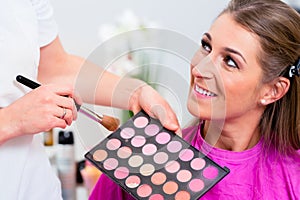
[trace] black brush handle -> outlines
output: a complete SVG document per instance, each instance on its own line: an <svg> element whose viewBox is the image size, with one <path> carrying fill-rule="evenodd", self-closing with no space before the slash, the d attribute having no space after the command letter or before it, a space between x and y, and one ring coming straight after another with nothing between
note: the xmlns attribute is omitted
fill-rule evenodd
<svg viewBox="0 0 300 200"><path fill-rule="evenodd" d="M29 79L21 75L18 75L16 78L16 80L20 83L21 83L26 86L32 89L35 89L39 87L40 86L41 86L40 84ZM77 110L79 110L81 106L82 105L77 104L74 100Z"/></svg>
<svg viewBox="0 0 300 200"><path fill-rule="evenodd" d="M40 84L33 81L21 75L18 75L16 78L16 80L20 83L21 83L26 86L32 89L36 89L37 87L41 86Z"/></svg>

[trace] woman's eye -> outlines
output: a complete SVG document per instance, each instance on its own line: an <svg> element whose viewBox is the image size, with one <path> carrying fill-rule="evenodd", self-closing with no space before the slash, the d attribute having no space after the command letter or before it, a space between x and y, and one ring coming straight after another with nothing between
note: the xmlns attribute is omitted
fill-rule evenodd
<svg viewBox="0 0 300 200"><path fill-rule="evenodd" d="M211 52L211 45L210 47L209 43L205 42L207 41L201 40L201 44L203 49L208 52Z"/></svg>
<svg viewBox="0 0 300 200"><path fill-rule="evenodd" d="M229 56L226 56L224 60L226 64L230 67L237 68L239 68L235 61Z"/></svg>

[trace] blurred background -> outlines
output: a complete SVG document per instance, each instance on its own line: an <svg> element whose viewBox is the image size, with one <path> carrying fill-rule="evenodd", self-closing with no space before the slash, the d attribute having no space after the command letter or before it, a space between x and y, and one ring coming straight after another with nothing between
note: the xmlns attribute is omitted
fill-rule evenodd
<svg viewBox="0 0 300 200"><path fill-rule="evenodd" d="M206 0L191 0L187 1L159 0L146 1L136 0L119 1L115 0L106 1L100 0L88 0L84 1L74 0L51 0L54 10L54 15L59 28L59 35L62 43L67 52L81 56L85 58L90 59L94 52L106 42L110 41L119 34L130 31L147 27L165 29L184 38L194 44L198 44L203 33L208 30L212 22L221 10L225 7L229 0L220 0L216 1ZM141 72L132 73L139 78L145 79L155 87L162 96L166 98L178 115L181 126L184 127L192 118L186 108L186 98L188 93L189 79L189 60L169 53L145 51L143 52L121 56L109 67L109 70L122 76L135 72L134 68L146 62L160 64L155 66L149 75L145 76L145 70ZM106 135L110 133L98 124L79 114L78 120L70 127L62 131L72 131L74 134L74 158L77 163L84 161L84 154L92 147L101 141ZM109 115L119 118L122 122L126 119L122 110L98 106L86 105L90 108L98 113ZM88 192L85 187L90 187L79 183L77 190L77 200L83 200L88 198ZM120 48L124 48L124 44L118 44L112 43L111 48L106 49L110 53L116 49ZM53 130L53 147L57 144L57 133L62 130ZM285 1L298 8L299 8L300 0ZM132 41L128 41L127 47L130 47ZM107 56L108 54L96 56ZM51 156L56 153L51 152ZM82 165L82 168L87 165Z"/></svg>

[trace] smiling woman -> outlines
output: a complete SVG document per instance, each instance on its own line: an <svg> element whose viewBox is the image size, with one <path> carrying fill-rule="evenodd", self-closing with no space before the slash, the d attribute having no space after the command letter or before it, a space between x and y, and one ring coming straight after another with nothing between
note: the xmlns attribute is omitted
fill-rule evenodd
<svg viewBox="0 0 300 200"><path fill-rule="evenodd" d="M299 14L282 2L274 0L232 0L229 5L219 16L213 24L208 32L203 35L200 49L196 53L191 63L191 84L188 105L189 110L192 114L200 119L199 125L185 130L184 137L194 145L206 152L218 162L227 166L231 169L231 173L218 185L206 194L204 199L220 198L224 199L237 198L241 199L241 194L247 199L299 199L300 193L295 187L300 183L300 178L294 177L290 174L300 172L300 161L299 150L300 146L299 125L299 63L300 51ZM282 181L278 182L278 173Z"/></svg>

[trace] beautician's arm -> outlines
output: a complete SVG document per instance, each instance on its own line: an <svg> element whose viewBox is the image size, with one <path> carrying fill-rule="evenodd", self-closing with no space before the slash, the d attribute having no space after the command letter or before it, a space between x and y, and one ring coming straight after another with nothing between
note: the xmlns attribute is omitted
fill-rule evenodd
<svg viewBox="0 0 300 200"><path fill-rule="evenodd" d="M136 113L142 108L150 115L159 119L166 128L176 131L180 128L175 114L167 102L150 86L140 80L128 78L121 78L118 76L106 71L102 68L91 63L86 62L84 59L77 56L71 55L65 52L58 37L53 42L48 45L41 48L41 54L38 75L38 80L43 84L54 83L59 84L70 85L75 88L83 102L106 106L111 106L124 109L129 109Z"/></svg>

